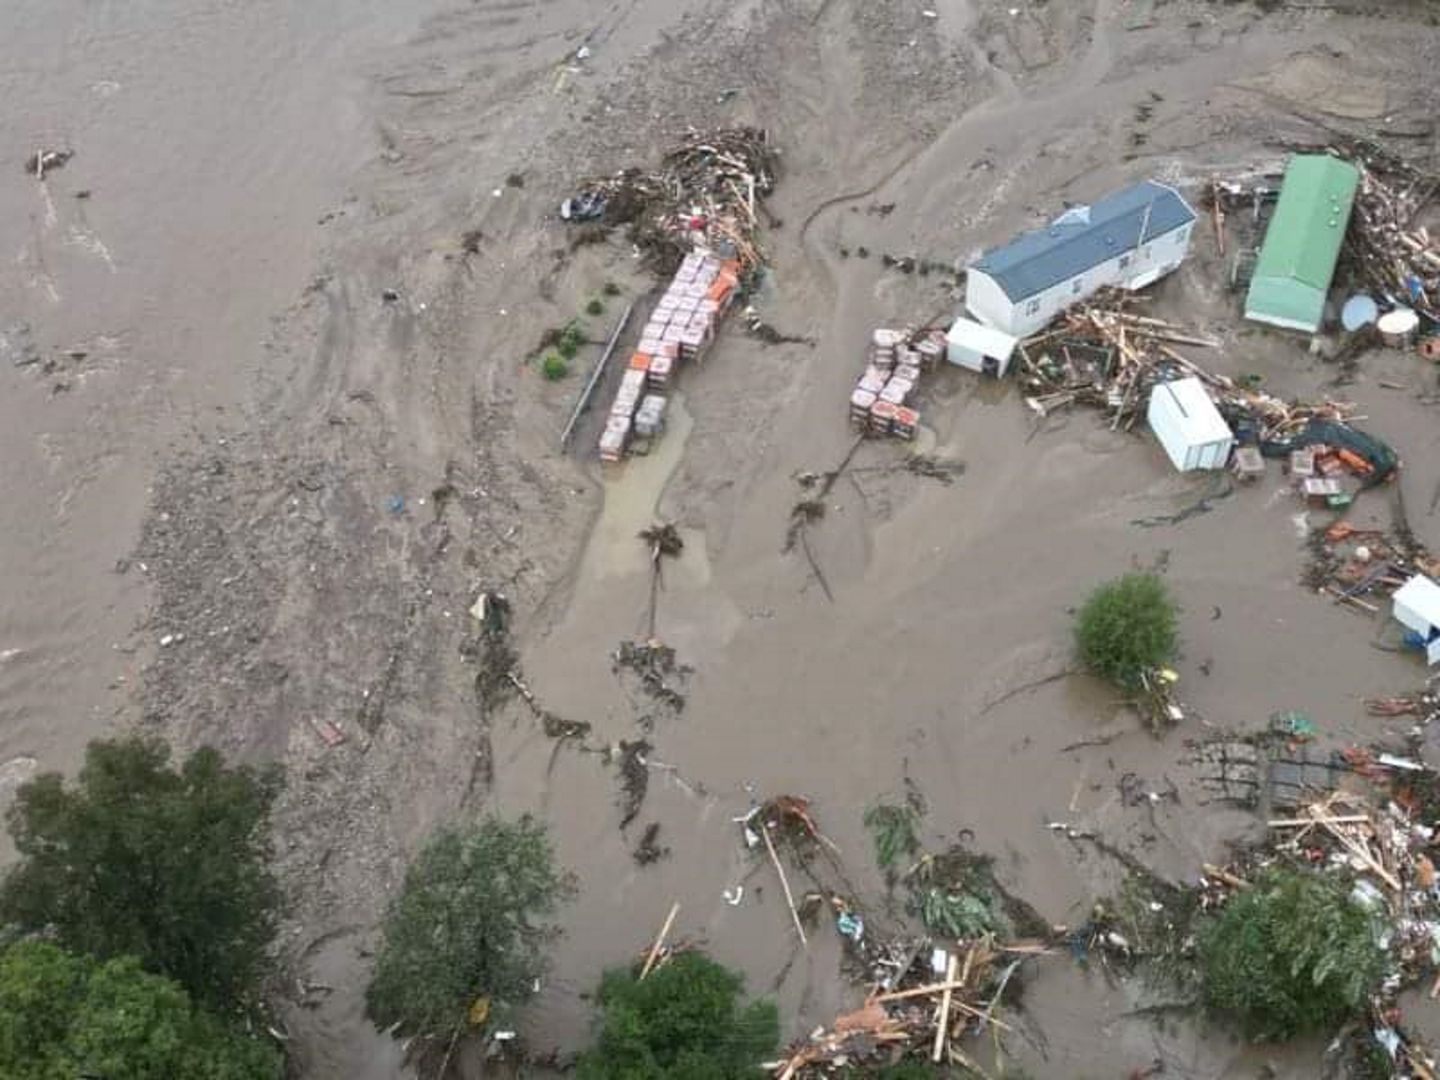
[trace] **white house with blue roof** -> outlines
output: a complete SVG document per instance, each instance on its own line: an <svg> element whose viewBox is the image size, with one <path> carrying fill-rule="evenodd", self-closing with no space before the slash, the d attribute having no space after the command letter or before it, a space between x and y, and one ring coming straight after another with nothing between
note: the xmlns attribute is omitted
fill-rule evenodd
<svg viewBox="0 0 1440 1080"><path fill-rule="evenodd" d="M978 321L1017 337L1027 336L1046 325L1059 313L1107 285L1133 290L1143 288L1177 268L1187 254L1195 213L1173 187L1147 179L1090 204L1071 207L1045 227L1022 234L1005 246L990 250L968 268L965 306Z"/></svg>

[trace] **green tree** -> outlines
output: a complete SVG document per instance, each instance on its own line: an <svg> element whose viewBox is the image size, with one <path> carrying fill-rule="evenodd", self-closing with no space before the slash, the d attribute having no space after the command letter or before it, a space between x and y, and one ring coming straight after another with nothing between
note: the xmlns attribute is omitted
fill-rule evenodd
<svg viewBox="0 0 1440 1080"><path fill-rule="evenodd" d="M1362 1008L1384 971L1384 956L1375 942L1372 916L1352 900L1347 881L1308 871L1278 868L1261 875L1252 888L1235 892L1219 915L1202 926L1197 940L1204 1001L1213 1012L1237 1021L1247 1038L1281 1040L1303 1033L1324 1032Z"/></svg>
<svg viewBox="0 0 1440 1080"><path fill-rule="evenodd" d="M0 951L0 1074L11 1080L74 1080L78 1077L102 1077L106 1080L153 1080L159 1076L179 1080L279 1080L282 1056L270 1044L228 1029L213 1016L194 1007L187 993L172 980L145 972L135 957L119 957L102 962L68 953L47 941L25 940Z"/></svg>
<svg viewBox="0 0 1440 1080"><path fill-rule="evenodd" d="M739 1080L756 1076L756 1065L775 1051L779 1040L779 1017L773 1001L756 1000L741 1008L742 978L699 952L683 952L641 981L628 971L610 971L603 977L597 1001L604 1013L598 1044L579 1059L578 1080Z"/></svg>
<svg viewBox="0 0 1440 1080"><path fill-rule="evenodd" d="M570 877L556 868L545 827L527 816L513 823L494 818L463 828L441 828L430 838L409 867L400 894L390 903L382 923L384 939L366 995L367 1011L378 1025L426 1036L446 1036L533 995L533 984L545 967L544 947L558 932L548 921L560 903L574 892Z"/></svg>
<svg viewBox="0 0 1440 1080"><path fill-rule="evenodd" d="M1150 573L1131 573L1101 585L1088 598L1079 613L1076 626L1077 649L1080 660L1093 671L1126 689L1138 689L1142 675L1148 670L1160 667L1172 661L1177 651L1176 619L1178 610L1161 577Z"/></svg>
<svg viewBox="0 0 1440 1080"><path fill-rule="evenodd" d="M174 978L195 1000L222 1012L245 1000L255 989L275 927L278 892L269 869L268 815L279 786L279 771L225 766L215 750L197 750L178 771L169 766L169 750L160 740L134 737L90 743L76 787L66 787L59 773L43 774L21 787L7 818L21 860L0 886L0 919L27 931L49 931L64 947L101 958L134 955L148 971Z"/></svg>

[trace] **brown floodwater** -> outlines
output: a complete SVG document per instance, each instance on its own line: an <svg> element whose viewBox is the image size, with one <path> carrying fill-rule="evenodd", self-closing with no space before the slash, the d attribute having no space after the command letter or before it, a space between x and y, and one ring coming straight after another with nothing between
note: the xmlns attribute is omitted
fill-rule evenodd
<svg viewBox="0 0 1440 1080"><path fill-rule="evenodd" d="M374 151L373 130L362 106L364 65L383 48L408 39L431 4L364 0L191 0L140 4L86 0L11 0L0 13L0 402L0 790L38 768L71 768L84 742L125 716L141 656L170 631L160 625L132 635L146 598L143 568L129 565L157 463L176 445L232 415L248 391L271 321L307 283L327 235L320 218L342 205L351 176ZM68 163L39 180L22 165L39 148L74 152ZM35 362L17 366L21 349L32 349Z"/></svg>

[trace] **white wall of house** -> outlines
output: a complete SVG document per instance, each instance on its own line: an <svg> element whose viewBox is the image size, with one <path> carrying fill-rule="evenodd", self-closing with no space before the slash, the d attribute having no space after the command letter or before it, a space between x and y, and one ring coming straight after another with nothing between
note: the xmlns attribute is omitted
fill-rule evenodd
<svg viewBox="0 0 1440 1080"><path fill-rule="evenodd" d="M1020 337L1034 333L1070 306L1083 300L1104 286L1117 286L1133 290L1145 287L1177 268L1186 256L1193 226L1193 221L1154 238L1141 248L1117 253L1114 257L1041 293L1014 303L995 280L982 271L971 268L967 274L966 307L974 317L988 325Z"/></svg>
<svg viewBox="0 0 1440 1080"><path fill-rule="evenodd" d="M967 272L965 305L968 311L980 322L1011 334L1016 334L1013 325L1016 313L1015 307L998 283L982 271L972 269Z"/></svg>

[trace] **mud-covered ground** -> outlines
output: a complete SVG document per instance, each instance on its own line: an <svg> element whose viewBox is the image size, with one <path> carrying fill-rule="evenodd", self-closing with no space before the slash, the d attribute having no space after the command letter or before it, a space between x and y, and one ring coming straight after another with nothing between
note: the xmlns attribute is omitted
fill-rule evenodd
<svg viewBox="0 0 1440 1080"><path fill-rule="evenodd" d="M883 901L860 818L866 805L911 781L926 795L934 842L969 828L1008 884L1055 922L1075 922L1114 880L1114 866L1045 826L1059 820L1093 828L1167 875L1182 877L1255 823L1204 799L1183 744L1216 729L1258 730L1276 708L1308 709L1331 741L1373 737L1359 699L1419 682L1414 661L1370 647L1378 627L1299 588L1306 518L1275 476L1175 525L1155 524L1217 489L1172 472L1150 439L1113 433L1083 412L1037 426L1014 390L945 371L927 391L925 449L967 465L953 486L896 469L897 447L864 445L807 537L832 601L801 554L782 550L798 473L832 468L850 448L844 405L871 326L952 311L951 278L886 268L882 253L952 264L1073 200L1148 174L1186 185L1284 157L1281 141L1341 129L1428 131L1440 41L1420 6L1388 4L1377 14L1192 2L710 2L375 4L207 3L147 19L122 6L20 2L5 13L0 186L1 457L0 788L40 768L73 768L86 738L133 723L247 758L285 760L290 780L275 829L291 906L280 948L290 973L336 990L285 1006L301 1076L400 1076L401 1052L365 1022L359 1005L377 916L422 837L437 821L495 810L540 812L581 883L550 975L522 1027L535 1051L569 1053L586 1038L598 972L649 940L673 900L683 904L677 929L779 997L789 1038L854 1003L832 934L799 952L769 871L744 853L731 820L758 795L807 793L866 899ZM622 238L576 248L553 211L577 177L645 161L688 124L766 125L783 153L759 309L776 328L814 343L767 346L729 325L703 368L686 372L673 426L656 454L603 474L585 444L563 456L556 441L581 380L546 383L526 360L544 329L563 324L610 280L622 287L591 335L652 286ZM1206 1032L1131 1015L1147 994L1057 961L1031 971L1013 1051L1034 1076L1121 1075L1161 1058L1175 1076L1316 1075L1317 1046L1267 1056ZM1094 582L1134 566L1163 568L1183 603L1185 725L1157 743L1096 682L1069 676L1068 613ZM1337 373L1301 343L1239 326L1212 235L1198 228L1192 257L1157 302L1226 343L1198 358L1220 372L1257 372L1280 395L1315 396ZM1407 461L1402 487L1421 538L1436 537L1433 372L1412 355L1375 353L1344 391ZM680 525L686 549L666 567L656 630L688 666L683 711L658 704L610 659L619 642L647 632L649 561L635 534L657 515ZM556 744L518 696L480 693L483 653L469 608L486 589L511 599L521 670L546 710L592 727L585 739ZM601 750L643 736L651 743L648 795L622 832L621 769ZM76 157L40 184L19 167L34 145L67 145ZM642 867L631 853L652 823L669 855ZM1136 805L1119 787L1126 773L1165 797ZM1355 515L1389 520L1388 492L1363 498ZM1432 152L1432 134L1396 142L1411 155Z"/></svg>

